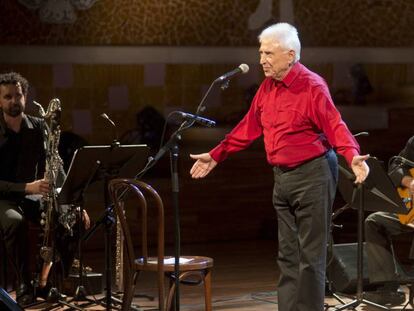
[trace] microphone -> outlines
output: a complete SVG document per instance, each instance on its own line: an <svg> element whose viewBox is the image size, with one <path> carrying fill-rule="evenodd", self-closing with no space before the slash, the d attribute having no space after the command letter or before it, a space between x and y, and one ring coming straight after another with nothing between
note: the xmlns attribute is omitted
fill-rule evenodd
<svg viewBox="0 0 414 311"><path fill-rule="evenodd" d="M414 162L407 159L403 157L399 156L394 156L393 159L400 162L401 164L411 166L409 167L414 167Z"/></svg>
<svg viewBox="0 0 414 311"><path fill-rule="evenodd" d="M369 132L363 131L364 132L360 132L353 135L354 137L363 136L369 136Z"/></svg>
<svg viewBox="0 0 414 311"><path fill-rule="evenodd" d="M244 74L248 72L249 70L249 66L246 64L241 64L235 69L227 73L226 73L215 80L214 82L222 82L231 78L236 75L240 74Z"/></svg>
<svg viewBox="0 0 414 311"><path fill-rule="evenodd" d="M111 125L113 129L114 142L117 142L118 141L117 128L115 124L109 117L106 113L102 113L101 115L100 113L100 117L101 117L108 121Z"/></svg>
<svg viewBox="0 0 414 311"><path fill-rule="evenodd" d="M202 117L188 113L177 111L177 112L180 116L186 120L189 120L194 121L200 124L208 127L212 127L216 125L216 122L212 120Z"/></svg>

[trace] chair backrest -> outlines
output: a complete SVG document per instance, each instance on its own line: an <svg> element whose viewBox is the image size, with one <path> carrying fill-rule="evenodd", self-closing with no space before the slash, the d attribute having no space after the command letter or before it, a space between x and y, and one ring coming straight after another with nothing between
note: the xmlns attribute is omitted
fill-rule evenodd
<svg viewBox="0 0 414 311"><path fill-rule="evenodd" d="M124 200L132 195L137 201L137 207L141 209L141 214L137 213L138 217L141 216L141 226L142 232L140 241L141 247L140 259L145 265L148 261L149 254L148 245L148 219L147 215L149 206L155 207L158 213L157 226L157 256L158 260L157 265L158 276L159 298L160 306L163 306L164 300L164 212L163 203L161 198L157 192L149 185L141 181L133 179L124 179L118 178L110 181L108 187L109 193L113 202L115 211L121 226L125 241L127 261L129 266L128 269L130 271L134 269L134 260L137 259L134 249L134 242L131 233L130 227L126 218L125 207Z"/></svg>

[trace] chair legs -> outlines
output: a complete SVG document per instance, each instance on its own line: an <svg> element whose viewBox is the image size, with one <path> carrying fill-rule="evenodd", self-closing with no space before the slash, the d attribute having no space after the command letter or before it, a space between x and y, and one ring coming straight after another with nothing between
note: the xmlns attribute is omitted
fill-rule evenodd
<svg viewBox="0 0 414 311"><path fill-rule="evenodd" d="M135 289L135 286L138 274L136 271L131 277L131 273L125 273L124 276L124 293L122 301L122 311L126 311L130 310Z"/></svg>
<svg viewBox="0 0 414 311"><path fill-rule="evenodd" d="M205 303L205 310L207 311L211 311L212 309L212 302L211 283L211 271L212 270L208 269L204 277L204 285Z"/></svg>
<svg viewBox="0 0 414 311"><path fill-rule="evenodd" d="M211 282L211 269L207 269L202 271L189 271L181 273L179 278L182 283L186 278L191 275L195 275L200 277L200 282L186 282L186 284L197 285L203 282L204 284L205 307L205 311L212 311L212 305ZM173 303L176 286L175 285L174 279L170 277L170 287L167 301L166 310L171 311L174 305Z"/></svg>

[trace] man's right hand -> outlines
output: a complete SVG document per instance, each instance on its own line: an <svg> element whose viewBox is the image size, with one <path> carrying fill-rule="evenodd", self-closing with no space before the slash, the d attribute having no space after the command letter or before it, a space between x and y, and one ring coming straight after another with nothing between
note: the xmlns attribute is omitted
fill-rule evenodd
<svg viewBox="0 0 414 311"><path fill-rule="evenodd" d="M30 183L27 183L25 187L25 192L28 194L37 194L46 195L49 191L49 184L47 180L46 179L42 179L40 180L36 180Z"/></svg>
<svg viewBox="0 0 414 311"><path fill-rule="evenodd" d="M404 176L401 181L401 184L402 186L407 188L410 194L414 194L414 178L410 176Z"/></svg>
<svg viewBox="0 0 414 311"><path fill-rule="evenodd" d="M217 162L211 157L209 153L204 153L200 154L195 154L197 155L190 154L191 158L196 160L190 171L191 176L196 179L205 177L205 176L209 174L212 169L214 169L217 164Z"/></svg>

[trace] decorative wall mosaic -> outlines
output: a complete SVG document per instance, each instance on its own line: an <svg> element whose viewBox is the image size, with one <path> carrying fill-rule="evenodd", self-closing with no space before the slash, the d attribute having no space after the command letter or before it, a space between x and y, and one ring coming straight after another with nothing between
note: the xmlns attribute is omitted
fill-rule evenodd
<svg viewBox="0 0 414 311"><path fill-rule="evenodd" d="M403 0L294 0L295 13L295 23L302 35L302 44L305 46L332 46L363 47L367 46L374 47L386 47L393 46L398 47L414 45L414 1Z"/></svg>
<svg viewBox="0 0 414 311"><path fill-rule="evenodd" d="M248 24L249 18L259 6L260 0L207 0L203 1L193 0L173 0L169 1L159 0L154 1L104 0L97 1L90 10L77 11L77 20L72 24L50 24L42 23L38 15L38 10L31 10L14 0L2 0L3 17L0 21L0 39L2 43L13 44L44 44L55 45L59 44L80 45L156 45L179 46L210 45L235 46L256 44L257 32L261 29L249 29ZM264 16L278 16L278 0L273 0L272 13Z"/></svg>
<svg viewBox="0 0 414 311"><path fill-rule="evenodd" d="M72 4L75 0L54 0L53 3L62 3L53 10L48 6L49 18L62 13L60 9L65 8L77 16L65 19L65 23L52 24L41 22L41 14L49 0L37 1L45 6L35 6L31 10L16 0L2 0L2 17L0 21L0 44L76 45L195 46L238 46L257 45L256 36L263 27L280 19L279 0L142 0L138 1L122 0L99 0L87 10L80 10ZM369 46L373 47L386 46L412 46L414 41L414 2L406 0L289 0L293 2L294 19L304 46ZM23 2L33 3L33 1L21 0Z"/></svg>

